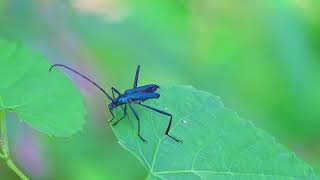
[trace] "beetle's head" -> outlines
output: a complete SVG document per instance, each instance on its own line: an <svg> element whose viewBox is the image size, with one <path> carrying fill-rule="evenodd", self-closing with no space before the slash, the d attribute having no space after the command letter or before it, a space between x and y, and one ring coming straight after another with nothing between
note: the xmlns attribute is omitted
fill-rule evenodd
<svg viewBox="0 0 320 180"><path fill-rule="evenodd" d="M109 104L108 107L110 110L113 110L116 106L117 105L113 102Z"/></svg>

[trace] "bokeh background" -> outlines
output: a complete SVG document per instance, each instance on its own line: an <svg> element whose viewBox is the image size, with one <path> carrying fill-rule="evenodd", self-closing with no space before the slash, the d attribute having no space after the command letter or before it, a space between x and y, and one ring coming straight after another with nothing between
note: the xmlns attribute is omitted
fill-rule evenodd
<svg viewBox="0 0 320 180"><path fill-rule="evenodd" d="M108 89L113 85L123 90L132 86L136 65L141 64L141 83L168 83L187 84L220 96L226 105L236 111L244 118L252 120L257 126L266 130L276 137L278 141L295 151L299 156L319 171L320 167L320 0L270 0L266 1L246 0L82 0L0 0L0 36L10 40L24 43L41 53L54 63L61 63L71 66L88 75ZM12 152L18 165L33 179L103 180L108 179L112 180L145 179L146 172L136 159L119 146L106 120L110 117L106 110L108 101L104 96L88 83L74 75L66 73L78 85L85 98L88 111L88 120L82 131L70 138L65 139L48 137L32 129L18 120L14 114L9 115L8 122ZM18 178L0 162L0 179L10 180Z"/></svg>

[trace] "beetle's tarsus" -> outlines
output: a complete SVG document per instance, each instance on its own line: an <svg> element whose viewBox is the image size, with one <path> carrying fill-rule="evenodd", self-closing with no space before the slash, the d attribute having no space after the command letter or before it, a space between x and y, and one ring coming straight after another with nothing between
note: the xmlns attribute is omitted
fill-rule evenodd
<svg viewBox="0 0 320 180"><path fill-rule="evenodd" d="M113 122L112 126L116 126L119 122L125 118L127 116L124 116L118 120L114 123Z"/></svg>
<svg viewBox="0 0 320 180"><path fill-rule="evenodd" d="M176 138L168 134L166 134L166 135L175 141L179 143L183 143L183 141L179 140Z"/></svg>
<svg viewBox="0 0 320 180"><path fill-rule="evenodd" d="M146 143L148 142L146 141L148 140L144 139L140 134L138 135L141 140Z"/></svg>

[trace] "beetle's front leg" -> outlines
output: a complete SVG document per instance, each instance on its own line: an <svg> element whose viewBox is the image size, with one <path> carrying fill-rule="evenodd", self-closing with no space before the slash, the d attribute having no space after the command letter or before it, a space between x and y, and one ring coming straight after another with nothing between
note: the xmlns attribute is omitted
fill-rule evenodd
<svg viewBox="0 0 320 180"><path fill-rule="evenodd" d="M114 119L114 114L111 108L108 108L111 115L112 115L112 119L107 122L111 123Z"/></svg>
<svg viewBox="0 0 320 180"><path fill-rule="evenodd" d="M123 113L123 117L122 117L114 123L111 125L114 126L116 125L127 116L127 106L125 103L125 106L123 110L124 114Z"/></svg>

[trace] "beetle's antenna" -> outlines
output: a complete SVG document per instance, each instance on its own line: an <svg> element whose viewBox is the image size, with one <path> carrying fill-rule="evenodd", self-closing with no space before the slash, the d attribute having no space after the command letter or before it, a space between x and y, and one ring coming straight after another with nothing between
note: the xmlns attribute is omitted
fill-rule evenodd
<svg viewBox="0 0 320 180"><path fill-rule="evenodd" d="M106 95L109 100L113 101L114 99L100 86L95 82L79 72L67 66L60 64L55 64L51 66L49 70L50 72L52 69L53 68L59 66L67 69L79 75L91 83L95 86L102 92Z"/></svg>

